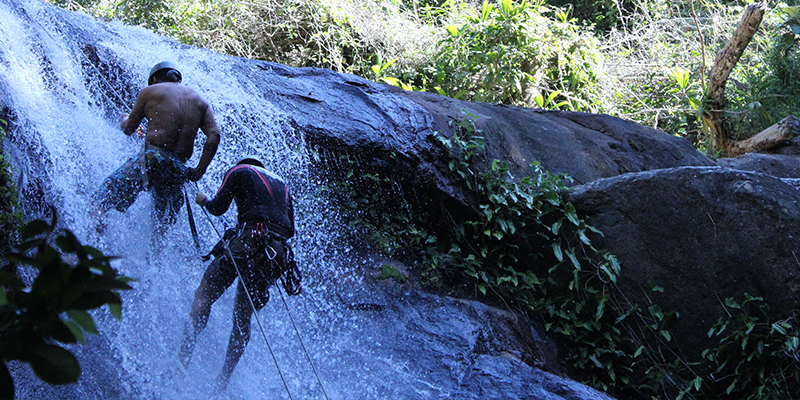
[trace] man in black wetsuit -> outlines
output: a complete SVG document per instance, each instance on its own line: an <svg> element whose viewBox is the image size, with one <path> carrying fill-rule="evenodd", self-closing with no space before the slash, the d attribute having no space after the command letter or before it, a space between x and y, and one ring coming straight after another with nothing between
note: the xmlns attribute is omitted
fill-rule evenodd
<svg viewBox="0 0 800 400"><path fill-rule="evenodd" d="M254 158L245 158L227 171L215 197L211 200L203 193L197 193L196 202L207 209L211 214L219 216L226 212L233 200L238 208L238 227L227 231L224 237L211 252L215 257L214 261L209 265L196 292L190 313L191 322L185 331L180 353L180 359L185 368L189 364L197 337L205 327L212 305L240 274L233 312L233 326L223 367L216 382L224 389L250 338L251 317L254 310L259 311L269 300L269 287L283 276L284 287L290 295L299 293L299 272L294 264L292 253L286 241L295 234L292 199L288 188L282 178L266 170L261 162Z"/></svg>

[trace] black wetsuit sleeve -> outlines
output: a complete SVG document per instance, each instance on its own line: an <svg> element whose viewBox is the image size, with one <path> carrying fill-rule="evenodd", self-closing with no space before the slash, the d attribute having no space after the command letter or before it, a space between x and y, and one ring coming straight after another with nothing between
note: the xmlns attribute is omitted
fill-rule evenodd
<svg viewBox="0 0 800 400"><path fill-rule="evenodd" d="M221 186L213 199L204 204L206 208L212 215L219 216L226 212L234 198L237 176L236 171L229 171L224 178Z"/></svg>

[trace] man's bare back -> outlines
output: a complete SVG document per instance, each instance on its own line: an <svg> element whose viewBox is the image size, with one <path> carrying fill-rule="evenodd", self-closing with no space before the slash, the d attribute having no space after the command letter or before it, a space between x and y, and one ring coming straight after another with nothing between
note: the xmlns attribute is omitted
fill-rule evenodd
<svg viewBox="0 0 800 400"><path fill-rule="evenodd" d="M195 91L176 82L162 82L148 86L140 92L130 114L122 117L121 126L124 133L129 135L136 131L143 119L148 119L145 141L149 144L170 151L185 161L191 158L198 129L203 131L207 138L203 153L196 168L189 168L188 176L191 181L197 181L205 172L216 151L220 138L219 130L210 107Z"/></svg>
<svg viewBox="0 0 800 400"><path fill-rule="evenodd" d="M124 134L130 135L139 130L139 125L144 119L148 120L145 138L147 146L138 154L130 158L119 168L105 179L92 197L98 222L97 231L102 233L104 225L102 217L107 210L114 209L124 213L135 201L139 193L145 190L152 192L154 219L158 224L159 229L175 223L177 213L183 205L185 195L183 187L187 180L196 181L202 177L215 154L220 140L220 133L210 107L195 91L180 84L182 78L180 73L171 62L160 62L151 69L147 87L140 92L130 114L122 116L120 123ZM200 160L195 168L187 168L186 163L192 155L198 130L202 130L207 137Z"/></svg>

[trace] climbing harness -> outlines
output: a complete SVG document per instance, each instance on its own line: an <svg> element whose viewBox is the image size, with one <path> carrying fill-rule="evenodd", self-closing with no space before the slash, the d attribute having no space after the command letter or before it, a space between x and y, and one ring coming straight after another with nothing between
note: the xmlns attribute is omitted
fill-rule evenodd
<svg viewBox="0 0 800 400"><path fill-rule="evenodd" d="M292 399L288 386L284 378L276 358L267 338L259 319L257 311L249 289L244 281L243 276L238 266L228 245L229 238L227 238L219 232L205 208L201 207L209 223L217 234L235 269L253 310L253 315L255 318L260 331L265 342L284 386L290 399ZM311 366L319 385L326 400L330 400L329 399L320 378L307 350L300 336L296 325L281 291L278 290L285 308L292 324L294 330L308 361ZM297 285L296 294L300 294L299 281L301 279L292 253L291 260L293 269L297 269L298 277L296 283ZM194 183L196 192L200 192L196 182ZM269 230L262 224L256 224L263 226L267 232ZM291 248L287 247L287 253L291 252Z"/></svg>
<svg viewBox="0 0 800 400"><path fill-rule="evenodd" d="M267 238L268 232L266 227L264 223L259 222L255 224L255 228L250 231L251 238L259 240L263 240ZM270 259L274 259L274 255L273 257L270 257Z"/></svg>

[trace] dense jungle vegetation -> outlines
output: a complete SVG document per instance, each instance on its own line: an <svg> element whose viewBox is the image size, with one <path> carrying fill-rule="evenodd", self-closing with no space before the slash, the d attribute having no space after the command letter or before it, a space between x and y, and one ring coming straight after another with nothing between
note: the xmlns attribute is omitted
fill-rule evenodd
<svg viewBox="0 0 800 400"><path fill-rule="evenodd" d="M189 44L236 56L267 60L298 67L321 67L394 84L409 90L433 91L459 99L611 114L687 138L701 150L708 150L708 140L699 118L705 111L706 76L716 54L732 35L748 2L712 0L548 0L491 0L305 0L49 0L66 8L145 27ZM733 139L748 138L799 109L800 55L797 44L800 33L800 13L795 3L770 2L761 26L728 80L723 118Z"/></svg>
<svg viewBox="0 0 800 400"><path fill-rule="evenodd" d="M707 74L716 54L732 35L748 3L735 1L599 0L595 1L429 0L49 0L65 8L144 27L189 44L247 58L267 60L298 67L322 67L400 86L407 90L424 90L466 100L611 114L684 137L714 158L701 118L707 111ZM623 268L613 256L593 247L589 236L599 233L561 197L562 178L540 171L534 176L513 180L500 160L481 160L485 145L467 115L452 138L438 138L452 156L451 173L463 180L481 201L482 218L462 224L453 238L436 237L419 228L416 217L403 199L380 191L390 191L392 178L355 170L343 172L337 195L349 223L360 225L354 232L374 232L372 245L391 255L414 248L418 263L415 267L431 285L456 282L485 296L507 300L515 308L535 313L564 351L561 356L572 376L622 399L787 399L800 397L800 341L796 319L773 320L768 306L753 296L723 299L729 318L718 322L707 334L719 339L719 346L704 351L702 364L689 364L670 351L668 321L676 316L654 304L630 304L614 285ZM798 110L800 81L800 12L795 4L770 2L760 28L728 79L723 117L733 139L747 138ZM547 244L531 253L530 237ZM371 190L352 190L360 181Z"/></svg>

